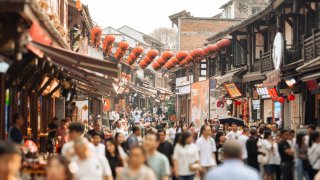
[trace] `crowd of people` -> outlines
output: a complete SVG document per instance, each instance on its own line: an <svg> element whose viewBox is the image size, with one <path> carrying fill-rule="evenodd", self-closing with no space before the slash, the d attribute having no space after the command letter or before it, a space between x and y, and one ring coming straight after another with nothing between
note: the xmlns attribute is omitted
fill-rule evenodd
<svg viewBox="0 0 320 180"><path fill-rule="evenodd" d="M174 179L182 180L207 179L228 180L232 179L243 180L256 180L260 179L269 180L305 180L320 179L320 136L315 125L308 125L307 132L281 129L274 123L267 124L261 123L255 126L239 126L235 123L221 125L217 119L205 120L203 124L198 130L193 123L188 124L183 122L167 121L165 117L154 116L137 109L131 112L131 118L123 114L114 116L115 112L111 111L109 115L118 118L112 119L112 125L103 127L101 120L97 119L91 123L85 122L71 122L67 119L62 121L54 118L48 126L47 148L49 153L46 168L46 180L82 180L99 179L142 180L165 180ZM21 179L21 165L24 157L21 153L23 142L23 137L20 130L23 124L23 118L16 114L13 118L14 125L10 128L8 141L0 141L0 173L4 179Z"/></svg>

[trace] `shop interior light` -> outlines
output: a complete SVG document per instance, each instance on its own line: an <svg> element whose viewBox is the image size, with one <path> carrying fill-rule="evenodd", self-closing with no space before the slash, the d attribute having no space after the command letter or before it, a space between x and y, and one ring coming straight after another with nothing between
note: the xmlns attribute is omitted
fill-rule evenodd
<svg viewBox="0 0 320 180"><path fill-rule="evenodd" d="M11 61L5 57L0 55L0 73L5 73L7 72L9 68L12 63L12 61Z"/></svg>

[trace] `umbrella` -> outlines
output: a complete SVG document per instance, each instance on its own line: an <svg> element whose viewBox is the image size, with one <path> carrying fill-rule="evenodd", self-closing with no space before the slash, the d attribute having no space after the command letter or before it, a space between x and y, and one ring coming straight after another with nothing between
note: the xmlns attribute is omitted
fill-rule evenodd
<svg viewBox="0 0 320 180"><path fill-rule="evenodd" d="M235 123L239 126L243 126L245 125L243 120L241 118L231 117L227 117L223 118L220 118L219 121L221 124L225 124L226 123L230 124Z"/></svg>

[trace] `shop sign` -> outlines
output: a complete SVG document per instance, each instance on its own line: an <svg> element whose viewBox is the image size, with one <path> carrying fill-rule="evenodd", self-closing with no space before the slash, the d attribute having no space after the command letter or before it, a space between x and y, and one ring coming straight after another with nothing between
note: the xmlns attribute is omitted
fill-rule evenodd
<svg viewBox="0 0 320 180"><path fill-rule="evenodd" d="M279 97L277 92L276 89L277 88L270 88L272 89L268 89L268 92L272 99L277 98Z"/></svg>
<svg viewBox="0 0 320 180"><path fill-rule="evenodd" d="M270 96L267 88L265 87L261 87L263 88L258 88L256 89L258 94L260 94L258 95L262 97L260 98L270 98Z"/></svg>
<svg viewBox="0 0 320 180"><path fill-rule="evenodd" d="M235 84L236 83L229 83L231 84L226 84L225 87L229 94L232 98L241 97L242 95L242 94L239 90Z"/></svg>
<svg viewBox="0 0 320 180"><path fill-rule="evenodd" d="M258 110L260 110L260 100L252 100L253 109Z"/></svg>
<svg viewBox="0 0 320 180"><path fill-rule="evenodd" d="M263 82L263 85L266 87L277 86L278 84L281 80L280 70L278 69L272 71L266 75L267 77L266 81Z"/></svg>
<svg viewBox="0 0 320 180"><path fill-rule="evenodd" d="M190 85L187 86L177 87L176 88L176 94L179 95L186 94L190 94Z"/></svg>
<svg viewBox="0 0 320 180"><path fill-rule="evenodd" d="M193 75L190 75L189 78L187 76L178 78L176 78L176 86L182 86L191 85L189 84L193 83Z"/></svg>

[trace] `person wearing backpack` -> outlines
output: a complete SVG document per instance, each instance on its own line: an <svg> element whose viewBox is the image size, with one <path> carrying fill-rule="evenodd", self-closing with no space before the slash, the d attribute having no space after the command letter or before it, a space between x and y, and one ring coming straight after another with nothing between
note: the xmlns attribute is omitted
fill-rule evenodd
<svg viewBox="0 0 320 180"><path fill-rule="evenodd" d="M310 177L312 180L320 169L320 135L318 131L315 131L311 134L310 139L312 143L312 144L308 151L308 157L310 164L311 165L313 170L312 171L310 175L312 177Z"/></svg>

